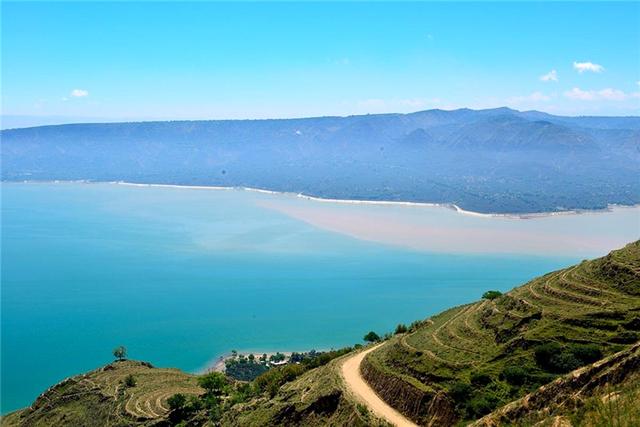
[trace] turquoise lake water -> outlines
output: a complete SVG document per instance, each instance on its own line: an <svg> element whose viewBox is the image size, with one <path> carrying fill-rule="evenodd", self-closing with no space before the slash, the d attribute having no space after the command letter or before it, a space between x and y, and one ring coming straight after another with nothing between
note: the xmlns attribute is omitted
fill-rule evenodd
<svg viewBox="0 0 640 427"><path fill-rule="evenodd" d="M221 354L233 350L309 350L353 345L368 331L389 332L399 323L424 318L448 307L476 300L487 289L507 290L538 275L579 261L567 256L445 254L405 249L366 241L322 229L263 206L266 199L279 196L240 191L219 191L127 186L107 184L2 184L2 313L1 408L3 413L29 404L45 388L66 377L109 363L113 346L126 345L131 358L146 360L158 366L174 366L195 373Z"/></svg>

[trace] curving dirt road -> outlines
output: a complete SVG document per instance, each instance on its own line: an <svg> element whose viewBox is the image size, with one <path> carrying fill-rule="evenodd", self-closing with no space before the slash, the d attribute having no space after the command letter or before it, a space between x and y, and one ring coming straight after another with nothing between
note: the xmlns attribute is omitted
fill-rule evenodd
<svg viewBox="0 0 640 427"><path fill-rule="evenodd" d="M367 383L361 375L360 370L360 365L364 357L369 353L382 345L382 343L361 352L345 360L342 365L341 372L344 382L349 390L357 399L363 403L377 416L398 427L417 427L417 425L392 407L383 401Z"/></svg>

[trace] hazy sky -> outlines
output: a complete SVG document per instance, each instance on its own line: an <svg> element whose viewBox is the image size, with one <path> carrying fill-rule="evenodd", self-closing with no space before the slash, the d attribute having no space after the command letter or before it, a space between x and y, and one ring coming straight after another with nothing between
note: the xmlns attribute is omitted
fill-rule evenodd
<svg viewBox="0 0 640 427"><path fill-rule="evenodd" d="M640 3L280 3L149 3L12 2L2 2L2 114L115 118L120 119L167 118L252 118L415 111L430 108L487 107L508 106L519 109L536 109L561 114L637 115L640 111Z"/></svg>

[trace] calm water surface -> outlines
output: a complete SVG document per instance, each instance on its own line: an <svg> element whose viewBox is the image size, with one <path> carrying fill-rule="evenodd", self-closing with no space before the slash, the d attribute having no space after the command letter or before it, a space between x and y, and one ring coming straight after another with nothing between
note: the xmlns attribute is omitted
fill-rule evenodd
<svg viewBox="0 0 640 427"><path fill-rule="evenodd" d="M29 404L46 387L68 376L110 362L112 348L121 344L128 347L131 358L147 360L158 366L175 366L194 373L229 350L305 350L338 347L357 343L368 330L391 331L397 323L423 318L448 307L476 300L487 289L506 290L537 275L578 261L570 256L448 254L406 249L362 240L337 232L329 231L267 206L278 196L241 191L222 191L123 186L108 184L2 184L2 189L2 313L1 408L3 413Z"/></svg>

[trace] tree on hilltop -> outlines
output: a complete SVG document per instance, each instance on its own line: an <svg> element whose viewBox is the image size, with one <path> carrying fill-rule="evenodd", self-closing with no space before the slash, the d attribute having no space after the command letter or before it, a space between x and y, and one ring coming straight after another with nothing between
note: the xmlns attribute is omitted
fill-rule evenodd
<svg viewBox="0 0 640 427"><path fill-rule="evenodd" d="M492 300L501 296L502 294L502 292L495 290L489 290L491 291L486 291L482 296L482 298L490 300Z"/></svg>
<svg viewBox="0 0 640 427"><path fill-rule="evenodd" d="M376 342L380 341L380 336L376 333L374 331L370 331L363 337L364 341L371 342Z"/></svg>
<svg viewBox="0 0 640 427"><path fill-rule="evenodd" d="M126 347L122 346L117 346L113 351L114 358L115 357L120 361L125 360L127 355L127 351Z"/></svg>

